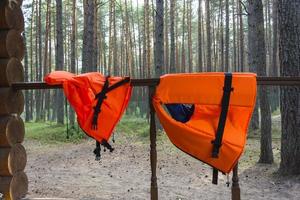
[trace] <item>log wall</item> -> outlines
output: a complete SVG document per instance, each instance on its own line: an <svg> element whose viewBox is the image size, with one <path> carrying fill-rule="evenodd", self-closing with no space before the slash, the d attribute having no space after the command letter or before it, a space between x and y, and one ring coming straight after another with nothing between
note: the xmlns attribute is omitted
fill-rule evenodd
<svg viewBox="0 0 300 200"><path fill-rule="evenodd" d="M4 197L5 200L18 200L24 197L28 190L28 180L26 175L24 172L27 160L26 151L22 144L25 132L24 124L20 116L24 108L24 99L22 91L17 91L11 88L12 83L17 82L24 81L24 70L21 62L24 56L24 45L22 35L21 35L24 30L24 19L21 7L22 0L16 0L12 1L8 0L0 0L0 192Z"/></svg>

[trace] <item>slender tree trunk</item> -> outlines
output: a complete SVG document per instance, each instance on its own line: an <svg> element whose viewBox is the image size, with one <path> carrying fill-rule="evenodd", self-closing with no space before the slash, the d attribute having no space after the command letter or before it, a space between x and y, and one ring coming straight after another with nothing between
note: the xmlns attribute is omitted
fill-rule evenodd
<svg viewBox="0 0 300 200"><path fill-rule="evenodd" d="M220 58L220 70L225 71L224 60L224 36L223 31L224 27L223 22L223 4L222 0L220 2L220 32L219 30L220 34L220 55L221 53Z"/></svg>
<svg viewBox="0 0 300 200"><path fill-rule="evenodd" d="M249 46L249 66L253 67L253 71L257 70L258 75L262 76L266 76L266 51L264 35L264 26L263 7L262 0L249 0L248 11L249 12L248 19L249 32L248 36ZM264 86L259 86L259 93L261 113L261 149L259 163L272 163L273 161L272 143L271 126L271 116L269 103L268 99L267 88Z"/></svg>
<svg viewBox="0 0 300 200"><path fill-rule="evenodd" d="M206 28L207 44L206 55L207 65L206 63L207 67L207 71L210 72L212 71L211 53L211 33L210 10L210 2L209 0L205 0L206 16Z"/></svg>
<svg viewBox="0 0 300 200"><path fill-rule="evenodd" d="M164 24L164 42L165 40L164 49L164 73L168 73L170 68L169 63L170 60L169 55L169 23L169 19L172 20L169 16L171 13L169 15L169 6L168 1L170 0L164 0L165 4L164 14L165 12L164 19L165 19ZM170 3L172 4L172 0ZM174 25L174 22L173 23Z"/></svg>
<svg viewBox="0 0 300 200"><path fill-rule="evenodd" d="M72 3L72 22L71 39L71 61L70 70L72 73L76 73L76 0L73 0ZM74 127L75 121L75 114L73 108L70 108L69 111L70 126L73 127Z"/></svg>
<svg viewBox="0 0 300 200"><path fill-rule="evenodd" d="M280 100L282 133L281 142L281 154L280 173L289 175L300 174L300 87L295 87L281 87L281 96ZM279 47L280 69L280 75L290 77L299 77L300 75L300 24L300 4L299 0L292 0L288 1L278 0L278 15L279 37Z"/></svg>
<svg viewBox="0 0 300 200"><path fill-rule="evenodd" d="M34 74L33 69L34 64L33 59L33 52L34 48L33 43L33 32L34 26L33 28L34 20L34 11L35 5L34 7L35 1L36 0L33 0L32 5L32 10L30 26L30 81L34 81L33 74ZM29 110L30 110L29 115L29 120L33 120L33 111L34 113L33 104L33 100L34 102L33 96L33 92L31 89L29 96L30 101Z"/></svg>
<svg viewBox="0 0 300 200"><path fill-rule="evenodd" d="M51 106L51 100L53 103L53 98L50 98L50 96L54 93L50 91L48 91L47 90L45 99L46 103L45 106L45 110L47 110L47 120L50 121L51 119L51 110L53 110ZM51 72L52 58L52 28L53 27L49 26L49 49L48 54L49 52L48 61L48 72ZM52 24L52 8L51 10L52 5L52 1L50 0L49 20L49 24Z"/></svg>
<svg viewBox="0 0 300 200"><path fill-rule="evenodd" d="M40 41L41 39L41 17L40 19L41 11L41 0L37 0L36 7L36 39L35 43L36 47L35 46L36 52L35 50L36 66L36 71L35 69L36 75L36 81L39 81L41 76L40 71L42 62L40 54L42 49ZM35 97L36 117L36 121L37 121L41 120L40 116L41 110L41 92L40 90L36 90L35 93Z"/></svg>
<svg viewBox="0 0 300 200"><path fill-rule="evenodd" d="M146 44L146 61L147 77L151 77L151 59L150 61L151 55L151 49L150 32L150 22L149 18L150 12L149 0L145 0L145 32L146 40L145 38Z"/></svg>
<svg viewBox="0 0 300 200"><path fill-rule="evenodd" d="M278 5L278 0L273 0L272 17L273 27L272 35L273 33L273 39L272 62L271 60L272 63L270 67L270 76L279 76L278 56L278 8L277 3ZM279 93L279 88L277 87L272 87L271 90L271 97L270 99L272 103L271 106L271 110L274 111L279 107L280 100Z"/></svg>
<svg viewBox="0 0 300 200"><path fill-rule="evenodd" d="M186 72L186 64L185 53L186 55L185 48L185 23L186 7L186 0L183 0L183 9L182 26L182 42L181 46L182 44L181 55L181 70L179 71L183 72Z"/></svg>
<svg viewBox="0 0 300 200"><path fill-rule="evenodd" d="M229 13L230 15L229 10L229 0L226 0L225 3L225 13L226 17L225 32L225 71L228 72L229 70Z"/></svg>
<svg viewBox="0 0 300 200"><path fill-rule="evenodd" d="M26 83L27 82L29 81L29 72L28 67L29 69L28 59L28 55L27 42L27 38L25 32L23 33L24 45L25 53L24 62L24 66L25 72L24 70L25 76L24 78ZM30 95L28 90L26 90L25 93L25 120L26 122L30 121L30 103L29 98L30 100L29 95Z"/></svg>
<svg viewBox="0 0 300 200"><path fill-rule="evenodd" d="M193 55L192 48L193 50L192 39L192 18L191 20L192 14L192 0L188 0L187 5L187 14L188 30L188 57L189 65L188 72L192 72L193 70Z"/></svg>
<svg viewBox="0 0 300 200"><path fill-rule="evenodd" d="M62 15L62 0L56 0L56 58L55 60L56 70L63 70L64 64L64 50L63 43L64 45L63 34ZM57 118L57 123L62 124L64 123L64 102L63 93L61 90L57 90L56 93L56 100Z"/></svg>
<svg viewBox="0 0 300 200"><path fill-rule="evenodd" d="M85 0L84 19L84 27L83 36L82 55L82 71L84 72L95 71L93 70L97 67L93 66L94 62L93 63L94 50L93 46L94 42L93 40L94 36L94 0Z"/></svg>
<svg viewBox="0 0 300 200"><path fill-rule="evenodd" d="M244 48L244 27L243 25L242 4L240 0L238 4L239 14L239 46L240 44L239 49L240 54L239 59L240 57L239 63L240 71L242 71L242 73L245 69L245 65L244 50L245 46Z"/></svg>
<svg viewBox="0 0 300 200"><path fill-rule="evenodd" d="M120 70L118 64L118 60L117 47L118 49L117 44L117 37L116 20L116 0L113 0L114 4L113 2L113 14L112 18L113 22L112 20L113 30L113 47L112 45L113 51L113 71L114 75L120 75ZM127 5L127 2L126 3Z"/></svg>
<svg viewBox="0 0 300 200"><path fill-rule="evenodd" d="M99 51L98 48L99 47L98 44L99 44L98 39L98 28L99 30L98 23L98 0L94 0L94 19L93 34L93 50L94 48L93 55L94 53L93 58L92 71L98 71L97 68Z"/></svg>
<svg viewBox="0 0 300 200"><path fill-rule="evenodd" d="M175 73L176 71L176 63L175 61L176 57L175 53L176 49L175 44L175 0L171 0L170 3L170 38L171 42L170 55L170 73ZM165 25L167 31L167 25Z"/></svg>
<svg viewBox="0 0 300 200"><path fill-rule="evenodd" d="M162 0L156 0L156 7L155 34L155 73L156 77L160 77L158 76L162 75L164 62L164 18L164 1Z"/></svg>
<svg viewBox="0 0 300 200"><path fill-rule="evenodd" d="M179 72L180 70L180 64L179 59L180 61L179 50L179 46L180 44L178 36L179 36L179 30L178 26L179 20L179 15L177 11L178 9L178 3L177 5L175 0L174 10L175 14L174 16L175 18L175 72Z"/></svg>
<svg viewBox="0 0 300 200"><path fill-rule="evenodd" d="M202 0L198 0L199 4L198 5L198 69L196 69L200 72L204 71L203 70L203 66L202 51L202 47L203 43L202 42Z"/></svg>
<svg viewBox="0 0 300 200"><path fill-rule="evenodd" d="M45 76L48 72L48 64L49 66L48 60L49 62L48 55L48 46L49 40L51 43L51 38L49 38L50 20L50 12L51 0L47 0L46 17L46 25L44 45L46 46L44 46L43 71L44 71L43 75ZM42 110L41 115L41 119L45 120L47 108L46 110L45 108L48 107L49 103L47 100L47 95L49 95L49 91L42 91L41 95L42 97L41 99L42 103L44 98L45 102L45 107L41 107Z"/></svg>
<svg viewBox="0 0 300 200"><path fill-rule="evenodd" d="M108 49L109 47L108 63L108 74L112 74L113 70L112 72L112 67L113 51L113 38L112 33L113 35L112 31L113 23L113 8L114 0L110 0L112 1L109 1L109 28L108 26L109 32L109 45Z"/></svg>
<svg viewBox="0 0 300 200"><path fill-rule="evenodd" d="M232 67L232 71L238 71L237 68L237 53L236 49L237 51L236 42L236 25L235 16L236 18L235 13L236 15L235 8L235 0L232 0L232 13L233 11L232 16L232 20L233 26L232 24L233 30L233 50Z"/></svg>

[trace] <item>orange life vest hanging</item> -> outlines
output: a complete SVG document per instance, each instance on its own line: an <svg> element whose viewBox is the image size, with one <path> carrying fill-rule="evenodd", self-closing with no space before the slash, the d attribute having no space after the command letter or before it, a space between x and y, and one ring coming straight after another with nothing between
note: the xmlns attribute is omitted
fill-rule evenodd
<svg viewBox="0 0 300 200"><path fill-rule="evenodd" d="M255 104L256 96L256 75L251 73L197 73L193 74L171 74L162 76L153 99L153 104L159 119L169 138L173 144L186 153L210 165L214 168L224 173L229 173L233 168L241 155L245 145L248 126L250 121ZM165 104L193 104L193 113L187 122L183 123L175 120L168 114L163 106Z"/></svg>
<svg viewBox="0 0 300 200"><path fill-rule="evenodd" d="M63 84L64 93L69 102L76 112L79 125L84 132L89 136L93 138L97 141L97 146L94 152L96 155L96 159L100 159L100 143L112 151L113 149L108 142L113 130L117 124L128 105L131 96L132 88L129 77L124 78L120 77L106 77L99 73L94 72L77 75L63 71L56 71L49 74L45 77L45 81L47 84L54 85Z"/></svg>

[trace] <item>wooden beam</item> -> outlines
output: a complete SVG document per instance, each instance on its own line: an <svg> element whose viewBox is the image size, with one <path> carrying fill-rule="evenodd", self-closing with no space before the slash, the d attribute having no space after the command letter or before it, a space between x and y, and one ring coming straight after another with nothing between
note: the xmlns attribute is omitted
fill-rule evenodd
<svg viewBox="0 0 300 200"><path fill-rule="evenodd" d="M300 86L300 77L257 77L257 85L287 86ZM11 84L12 88L16 90L22 90L43 89L53 89L62 88L62 85L48 85L47 83L43 82L17 82ZM155 86L159 84L159 78L153 78L151 79L132 79L131 82L132 86Z"/></svg>

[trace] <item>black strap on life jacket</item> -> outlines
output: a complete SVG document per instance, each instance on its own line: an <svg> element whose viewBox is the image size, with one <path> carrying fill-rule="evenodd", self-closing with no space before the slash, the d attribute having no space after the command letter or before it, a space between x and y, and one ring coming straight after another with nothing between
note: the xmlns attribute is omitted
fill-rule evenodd
<svg viewBox="0 0 300 200"><path fill-rule="evenodd" d="M92 123L92 128L93 130L97 130L98 128L98 117L101 111L101 107L103 102L107 97L106 94L111 91L130 81L130 79L131 78L127 77L116 83L110 86L109 85L109 76L107 76L105 80L105 82L102 89L95 97L97 99L98 99L96 106L94 107L94 111ZM97 141L96 142L96 147L94 151L94 153L96 156L96 160L100 160L101 156L101 149L100 144L104 146L104 152L106 148L111 152L113 152L114 148L105 140L101 140L103 141L101 143Z"/></svg>
<svg viewBox="0 0 300 200"><path fill-rule="evenodd" d="M218 158L219 150L222 144L222 140L228 111L230 99L231 92L233 91L232 84L232 73L225 73L224 85L223 90L223 95L221 105L221 111L219 119L218 126L216 134L215 139L216 140L212 141L213 146L212 153L212 158ZM218 180L218 170L215 168L213 168L213 184L217 184Z"/></svg>
<svg viewBox="0 0 300 200"><path fill-rule="evenodd" d="M101 158L101 146L100 146L101 144L104 148L104 152L106 151L106 147L111 153L112 151L113 153L114 149L106 140L102 140L102 142L101 143L97 141L96 142L96 148L94 149L95 159L96 160L100 160Z"/></svg>
<svg viewBox="0 0 300 200"><path fill-rule="evenodd" d="M104 86L103 87L101 91L97 94L96 94L95 98L98 99L96 106L94 107L94 111L92 124L92 128L93 130L97 130L98 126L97 121L98 123L98 118L99 114L101 111L101 106L104 100L105 99L107 98L106 94L111 91L121 86L130 81L130 79L131 78L127 77L116 83L110 86L109 85L109 76L107 76L105 80Z"/></svg>

